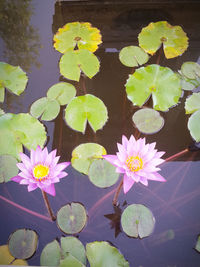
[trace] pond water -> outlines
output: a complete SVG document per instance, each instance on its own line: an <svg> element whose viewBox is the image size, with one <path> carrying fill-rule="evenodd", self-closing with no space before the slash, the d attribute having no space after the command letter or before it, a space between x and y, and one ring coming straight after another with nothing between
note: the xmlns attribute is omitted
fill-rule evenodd
<svg viewBox="0 0 200 267"><path fill-rule="evenodd" d="M63 119L63 109L53 122L43 122L48 131L48 141L47 146L49 150L57 148L61 157L61 161L71 161L71 151L78 145L87 142L95 142L104 146L109 154L114 154L117 150L116 143L121 141L122 134L129 136L136 133L131 118L135 110L126 96L124 85L132 69L122 65L118 57L120 49L129 45L138 45L137 36L141 29L152 21L166 20L172 25L181 25L189 38L189 48L182 56L167 60L161 57L160 65L169 67L176 72L185 61L199 61L200 34L199 30L200 26L199 13L200 4L196 1L180 1L176 4L171 1L160 3L151 2L123 1L59 1L61 2L32 0L27 2L27 10L21 10L18 18L14 18L16 29L12 30L12 43L5 42L11 35L7 34L0 28L2 36L0 43L2 47L0 54L2 61L15 65L20 65L27 73L29 80L25 92L19 97L7 93L3 106L4 111L14 113L29 112L30 105L39 98L44 96L49 87L60 81L68 81L59 74L58 62L61 54L53 49L53 36L58 28L69 22L76 21L87 21L100 30L103 37L103 42L96 54L100 60L101 65L99 73L91 79L86 78L86 85L87 93L91 93L103 100L108 109L109 119L104 128L95 134L87 127L85 135L71 130L65 123ZM83 203L88 213L88 221L86 226L80 234L76 235L85 244L89 242L105 240L110 242L119 249L131 266L136 267L200 267L200 256L194 248L200 231L200 215L199 211L200 195L199 175L200 171L200 152L189 152L175 161L162 164L161 174L166 178L167 182L163 183L150 182L148 187L138 184L134 185L126 195L121 192L119 199L120 207L114 210L112 204L112 197L118 184L106 189L97 188L91 183L86 175L82 175L71 167L67 168L69 175L56 185L56 197L48 197L55 212L63 205L73 201ZM64 235L57 227L56 223L37 218L18 209L0 199L0 245L6 244L10 234L18 228L27 228L35 230L39 236L39 244L36 252L32 258L28 260L29 265L39 265L41 251L46 244ZM165 157L170 156L186 148L193 142L187 127L188 118L185 114L184 105L184 99L188 96L186 91L180 105L163 114L165 125L161 131L156 134L146 136L148 143L156 141L158 150L166 151ZM156 221L155 229L152 235L141 240L128 237L120 228L120 212L124 210L127 204L138 203L146 205L154 214ZM42 214L48 215L39 189L29 193L26 187L13 182L0 185L0 195L18 204ZM33 35L20 39L23 34L23 27L29 24L33 27ZM31 48L26 50L19 45L22 41ZM80 84L72 82L78 89L80 95L82 90ZM19 7L21 1L16 0L15 5ZM156 57L151 59L152 64L156 61ZM8 7L8 14L14 15Z"/></svg>

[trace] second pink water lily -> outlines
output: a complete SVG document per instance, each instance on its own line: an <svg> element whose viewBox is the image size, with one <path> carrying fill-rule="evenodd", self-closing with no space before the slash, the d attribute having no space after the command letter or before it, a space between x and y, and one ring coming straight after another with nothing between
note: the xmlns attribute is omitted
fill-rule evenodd
<svg viewBox="0 0 200 267"><path fill-rule="evenodd" d="M149 144L145 144L145 138L141 138L136 140L132 134L129 140L124 136L122 136L122 144L117 144L119 152L116 153L116 155L104 155L103 157L112 164L116 167L116 172L124 174L123 181L123 185L124 193L128 192L135 182L140 182L146 186L148 185L148 180L153 180L163 182L167 181L157 172L161 169L157 167L157 166L164 162L164 159L161 159L165 152L158 152L155 148L156 142Z"/></svg>

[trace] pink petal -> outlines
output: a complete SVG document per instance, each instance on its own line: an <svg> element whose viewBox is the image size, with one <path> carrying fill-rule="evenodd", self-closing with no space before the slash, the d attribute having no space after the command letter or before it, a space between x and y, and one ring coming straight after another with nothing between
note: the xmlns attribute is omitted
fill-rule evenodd
<svg viewBox="0 0 200 267"><path fill-rule="evenodd" d="M14 181L20 183L20 182L23 178L19 176L15 176L13 177L9 180Z"/></svg>
<svg viewBox="0 0 200 267"><path fill-rule="evenodd" d="M116 170L117 173L125 173L125 169L121 167L117 167Z"/></svg>
<svg viewBox="0 0 200 267"><path fill-rule="evenodd" d="M158 151L155 155L156 158L160 158L167 152L161 151L159 153Z"/></svg>
<svg viewBox="0 0 200 267"><path fill-rule="evenodd" d="M127 149L128 141L127 137L123 135L122 138L122 145L123 145L125 149Z"/></svg>
<svg viewBox="0 0 200 267"><path fill-rule="evenodd" d="M126 152L122 153L118 152L116 154L119 160L119 161L124 162L125 162L128 156Z"/></svg>
<svg viewBox="0 0 200 267"><path fill-rule="evenodd" d="M60 157L57 157L57 162L56 161L55 165L53 164L55 157L56 159L56 150L53 150L53 151L49 153L44 163L46 163L44 164L50 166L52 163L54 166L56 165Z"/></svg>
<svg viewBox="0 0 200 267"><path fill-rule="evenodd" d="M165 178L160 175L160 174L156 172L154 173L149 174L148 179L149 180L153 180L162 182L166 182Z"/></svg>
<svg viewBox="0 0 200 267"><path fill-rule="evenodd" d="M54 196L56 195L54 184L52 183L51 185L47 186L42 186L42 190L51 195Z"/></svg>
<svg viewBox="0 0 200 267"><path fill-rule="evenodd" d="M31 162L29 157L23 153L20 153L20 157L23 163L27 169L31 168Z"/></svg>
<svg viewBox="0 0 200 267"><path fill-rule="evenodd" d="M25 185L29 184L29 180L25 179L22 179L20 182L20 184L24 184Z"/></svg>
<svg viewBox="0 0 200 267"><path fill-rule="evenodd" d="M29 184L28 187L28 192L35 190L38 186L36 185L38 184L33 183L35 184L31 183L33 184Z"/></svg>
<svg viewBox="0 0 200 267"><path fill-rule="evenodd" d="M133 185L134 184L134 180L126 175L127 174L124 174L123 183L123 189L125 194L128 192Z"/></svg>
<svg viewBox="0 0 200 267"><path fill-rule="evenodd" d="M140 182L146 186L148 186L148 182L147 178L143 177L140 177Z"/></svg>
<svg viewBox="0 0 200 267"><path fill-rule="evenodd" d="M58 176L57 174L57 178L58 178L60 179L65 177L69 174L65 172L60 172Z"/></svg>
<svg viewBox="0 0 200 267"><path fill-rule="evenodd" d="M54 169L55 172L59 172L63 170L68 166L70 165L70 162L63 162L58 164L57 164Z"/></svg>
<svg viewBox="0 0 200 267"><path fill-rule="evenodd" d="M117 156L115 155L103 155L102 157L112 164L115 165L114 163L117 159Z"/></svg>

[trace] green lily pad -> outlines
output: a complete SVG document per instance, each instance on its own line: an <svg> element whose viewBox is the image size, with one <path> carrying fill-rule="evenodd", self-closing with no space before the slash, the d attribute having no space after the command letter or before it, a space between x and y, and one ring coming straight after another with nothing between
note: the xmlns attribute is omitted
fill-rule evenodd
<svg viewBox="0 0 200 267"><path fill-rule="evenodd" d="M200 65L198 63L194 62L186 62L182 64L181 69L182 74L186 77L190 79L195 79L199 77L200 77Z"/></svg>
<svg viewBox="0 0 200 267"><path fill-rule="evenodd" d="M62 207L61 208L58 212L57 215L57 224L61 231L62 231L67 234L73 234L81 232L84 227L86 224L87 220L87 216L86 211L83 205L79 203L72 202L71 204L68 204Z"/></svg>
<svg viewBox="0 0 200 267"><path fill-rule="evenodd" d="M60 83L55 84L48 89L47 94L47 98L50 100L57 100L60 105L65 105L69 103L75 96L76 94L76 90L74 86L72 84L64 82L60 82Z"/></svg>
<svg viewBox="0 0 200 267"><path fill-rule="evenodd" d="M195 112L190 116L190 117L188 121L188 122L187 126L193 139L197 142L200 142L200 110L199 110Z"/></svg>
<svg viewBox="0 0 200 267"><path fill-rule="evenodd" d="M79 261L69 253L67 253L64 259L60 261L60 263L59 267L85 267L85 265L81 262Z"/></svg>
<svg viewBox="0 0 200 267"><path fill-rule="evenodd" d="M152 93L153 105L154 109L163 111L167 111L171 107L177 104L181 95L181 90L180 79L178 75L173 72L170 68L164 67L154 64L153 64L146 67L142 67L136 70L134 74L130 75L126 83L126 90L128 99L132 101L134 105L142 106L146 102Z"/></svg>
<svg viewBox="0 0 200 267"><path fill-rule="evenodd" d="M58 266L60 262L61 254L59 243L55 240L46 245L43 249L40 258L40 265L43 266Z"/></svg>
<svg viewBox="0 0 200 267"><path fill-rule="evenodd" d="M198 239L196 243L195 249L200 253L200 236L198 236Z"/></svg>
<svg viewBox="0 0 200 267"><path fill-rule="evenodd" d="M92 95L88 94L85 94L87 95L75 97L68 105L66 108L65 113L65 119L68 125L73 129L83 133L85 132L87 121L88 121L94 132L95 132L100 129L104 126L108 119L107 109L102 100Z"/></svg>
<svg viewBox="0 0 200 267"><path fill-rule="evenodd" d="M72 156L71 163L73 167L74 168L78 171L87 175L89 171L89 168L91 164L95 159L99 159L102 158L102 155L106 155L107 152L106 151L104 147L98 144L94 143L85 143L76 147L72 152Z"/></svg>
<svg viewBox="0 0 200 267"><path fill-rule="evenodd" d="M200 93L194 93L186 99L185 104L185 108L186 114L190 114L196 112L194 111L200 110Z"/></svg>
<svg viewBox="0 0 200 267"><path fill-rule="evenodd" d="M34 102L31 106L30 110L30 114L34 117L37 118L41 117L41 120L48 121L50 121L56 118L60 111L60 106L57 100L53 99L54 100L50 100L46 97L42 97Z"/></svg>
<svg viewBox="0 0 200 267"><path fill-rule="evenodd" d="M153 110L155 109L147 108L143 108L145 109L141 109L135 112L132 118L133 121L135 125L141 133L148 134L152 134L156 133L161 130L164 125L164 120L163 118L158 111Z"/></svg>
<svg viewBox="0 0 200 267"><path fill-rule="evenodd" d="M149 57L147 53L144 50L137 46L127 46L122 49L119 54L119 58L122 64L123 64L128 67L137 67L137 66L145 64L149 59Z"/></svg>
<svg viewBox="0 0 200 267"><path fill-rule="evenodd" d="M18 67L13 66L9 64L2 62L0 62L0 101L3 102L4 100L4 89L2 88L6 88L13 93L17 95L19 95L25 90L27 83L28 79L25 72L18 66Z"/></svg>
<svg viewBox="0 0 200 267"><path fill-rule="evenodd" d="M11 180L9 179L17 175L19 170L16 164L17 164L18 161L13 156L9 155L0 155L0 183L7 182Z"/></svg>
<svg viewBox="0 0 200 267"><path fill-rule="evenodd" d="M198 87L200 84L198 80L194 79L189 79L183 76L181 78L181 88L184 90L191 91Z"/></svg>
<svg viewBox="0 0 200 267"><path fill-rule="evenodd" d="M53 39L54 41L54 46L56 50L62 53L66 53L68 50L72 50L77 46L79 50L80 49L86 49L92 52L96 51L98 47L98 45L102 42L101 39L101 35L99 30L91 25L90 23L86 22L87 23L79 22L71 22L73 23L68 23L61 28L59 28L57 33L55 34Z"/></svg>
<svg viewBox="0 0 200 267"><path fill-rule="evenodd" d="M88 77L91 78L95 75L96 75L99 70L100 64L98 58L91 52L87 50L83 49L82 50L78 50L68 51L61 57L60 62L59 61L60 72L65 78L76 81L79 81L80 77L81 71Z"/></svg>
<svg viewBox="0 0 200 267"><path fill-rule="evenodd" d="M139 46L145 50L148 53L152 55L160 48L161 44L163 44L164 53L166 58L173 58L183 54L187 49L188 45L188 38L186 34L180 26L172 26L166 21L158 21L160 22L151 23L146 27L144 27L138 36L139 42Z"/></svg>
<svg viewBox="0 0 200 267"><path fill-rule="evenodd" d="M86 246L86 254L91 267L100 267L104 266L115 267L128 267L129 265L129 263L125 260L123 256L115 247L111 246L108 242L102 241L94 241L96 242L88 243Z"/></svg>
<svg viewBox="0 0 200 267"><path fill-rule="evenodd" d="M91 182L96 186L101 188L105 188L109 187L113 185L118 181L120 174L116 172L116 167L111 164L107 161L103 159L99 159L93 161L90 166L88 175Z"/></svg>
<svg viewBox="0 0 200 267"><path fill-rule="evenodd" d="M155 223L155 219L152 213L148 208L143 205L139 204L132 204L127 207L122 214L121 219L121 224L124 232L129 236L137 238L138 237L143 238L149 236L153 231Z"/></svg>
<svg viewBox="0 0 200 267"><path fill-rule="evenodd" d="M26 229L20 229L11 234L11 235L9 238L8 244L9 250L13 257L17 259L27 259L31 257L35 252L37 247L38 240L38 236L37 235L34 231Z"/></svg>
<svg viewBox="0 0 200 267"><path fill-rule="evenodd" d="M15 265L19 266L19 265L23 266L27 266L28 265L27 261L21 259L13 260L15 259L10 253L9 248L8 250L8 245L3 245L1 246L0 247L0 265Z"/></svg>

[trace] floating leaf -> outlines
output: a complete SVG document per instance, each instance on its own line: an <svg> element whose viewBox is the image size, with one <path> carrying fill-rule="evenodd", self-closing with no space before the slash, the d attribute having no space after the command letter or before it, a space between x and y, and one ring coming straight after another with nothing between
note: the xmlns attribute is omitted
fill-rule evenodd
<svg viewBox="0 0 200 267"><path fill-rule="evenodd" d="M60 263L59 267L84 267L85 265L83 264L74 257L69 253L67 253L67 254L64 259L65 260L61 260Z"/></svg>
<svg viewBox="0 0 200 267"><path fill-rule="evenodd" d="M188 38L186 34L180 26L171 26L168 22L164 21L158 21L160 22L151 23L146 27L144 27L138 36L139 42L139 46L145 50L148 53L152 55L160 48L161 44L163 44L164 53L166 58L173 58L183 54L186 50L188 46Z"/></svg>
<svg viewBox="0 0 200 267"><path fill-rule="evenodd" d="M4 246L0 246L0 265L18 265L25 266L29 264L24 260L19 259L15 260L13 259L15 259L10 253L8 247L8 245L2 245Z"/></svg>
<svg viewBox="0 0 200 267"><path fill-rule="evenodd" d="M54 100L50 100L46 97L42 97L34 102L31 106L30 111L30 113L33 117L38 118L41 116L41 120L48 121L55 119L59 113L60 109L60 106L57 100L53 99Z"/></svg>
<svg viewBox="0 0 200 267"><path fill-rule="evenodd" d="M163 118L158 111L153 110L155 109L147 108L143 108L145 109L141 109L135 112L132 118L133 121L135 125L141 133L148 134L152 134L157 132L161 130L164 125L164 120Z"/></svg>
<svg viewBox="0 0 200 267"><path fill-rule="evenodd" d="M58 266L60 262L61 254L59 243L55 240L46 245L43 249L40 258L40 265L43 266Z"/></svg>
<svg viewBox="0 0 200 267"><path fill-rule="evenodd" d="M200 110L199 110L195 112L190 116L190 117L188 121L188 124L187 125L191 135L196 142L200 142Z"/></svg>
<svg viewBox="0 0 200 267"><path fill-rule="evenodd" d="M181 78L181 88L184 90L190 91L193 90L200 85L200 84L197 80L189 79L183 76Z"/></svg>
<svg viewBox="0 0 200 267"><path fill-rule="evenodd" d="M198 239L196 243L195 249L200 253L200 236L198 236Z"/></svg>
<svg viewBox="0 0 200 267"><path fill-rule="evenodd" d="M198 63L194 62L186 62L182 64L181 69L182 74L186 77L190 79L195 79L199 77L200 77L200 65Z"/></svg>
<svg viewBox="0 0 200 267"><path fill-rule="evenodd" d="M102 241L94 241L96 242L88 243L86 246L86 254L91 267L100 267L104 266L115 267L128 267L129 265L129 263L125 260L123 256L115 247L111 246L108 242Z"/></svg>
<svg viewBox="0 0 200 267"><path fill-rule="evenodd" d="M83 173L87 175L89 171L89 168L91 164L95 159L99 159L103 157L101 156L106 154L106 151L104 147L98 144L94 143L85 143L76 147L72 152L72 156L71 163L74 168L80 172Z"/></svg>
<svg viewBox="0 0 200 267"><path fill-rule="evenodd" d="M35 252L37 247L38 237L36 233L34 231L26 229L20 229L11 234L11 235L9 239L8 245L10 253L12 254L14 258L19 259L27 259L31 257Z"/></svg>
<svg viewBox="0 0 200 267"><path fill-rule="evenodd" d="M137 67L137 66L145 64L149 59L149 57L147 53L144 50L137 46L127 46L122 49L119 54L119 58L122 64L123 64L128 67Z"/></svg>
<svg viewBox="0 0 200 267"><path fill-rule="evenodd" d="M121 219L121 224L124 232L129 236L137 238L138 237L143 238L149 236L153 231L155 223L155 219L152 213L148 208L143 205L139 204L132 204L127 207L122 214Z"/></svg>
<svg viewBox="0 0 200 267"><path fill-rule="evenodd" d="M58 226L61 230L62 231L67 234L72 234L79 233L84 227L87 221L87 217L86 212L84 206L78 203L73 202L70 204L68 204L62 207L61 208L58 212L57 215L57 224Z"/></svg>
<svg viewBox="0 0 200 267"><path fill-rule="evenodd" d="M200 93L193 93L192 95L187 98L185 102L185 106L186 114L190 114L195 112L196 111L200 109Z"/></svg>
<svg viewBox="0 0 200 267"><path fill-rule="evenodd" d="M81 71L88 77L91 78L95 75L96 75L99 70L100 64L98 58L91 52L87 50L84 49L82 50L67 51L61 58L59 63L60 71L60 72L65 78L76 81L79 81L80 77Z"/></svg>
<svg viewBox="0 0 200 267"><path fill-rule="evenodd" d="M98 47L98 45L102 42L101 39L101 35L99 30L91 25L90 23L72 22L73 23L68 23L64 26L63 27L58 29L58 31L54 36L54 46L56 50L62 53L66 53L66 51L71 50L73 50L76 46L80 49L86 49L92 52L96 51Z"/></svg>
<svg viewBox="0 0 200 267"><path fill-rule="evenodd" d="M103 159L99 159L93 161L90 166L88 175L91 182L96 186L102 188L110 187L116 183L119 177L119 173L116 172L116 167L111 164L107 161Z"/></svg>
<svg viewBox="0 0 200 267"><path fill-rule="evenodd" d="M153 64L146 67L142 67L136 70L134 74L130 75L126 83L126 90L128 99L132 101L134 105L142 106L148 99L152 93L153 103L154 109L163 111L167 111L171 107L178 103L179 99L181 95L181 90L180 79L178 75L174 73L171 69L154 64Z"/></svg>
<svg viewBox="0 0 200 267"><path fill-rule="evenodd" d="M17 175L18 173L18 167L16 165L18 161L13 156L9 155L0 155L0 183L7 182L13 177Z"/></svg>
<svg viewBox="0 0 200 267"><path fill-rule="evenodd" d="M68 105L65 111L65 119L68 125L73 129L81 132L84 133L86 128L86 124L88 120L88 122L92 128L94 132L95 132L103 127L108 119L107 109L102 100L92 95L88 94L85 94L87 95L75 97Z"/></svg>
<svg viewBox="0 0 200 267"><path fill-rule="evenodd" d="M2 88L6 88L8 89L13 93L17 95L19 95L25 90L27 83L28 79L25 72L23 72L23 71L19 66L17 67L11 65L3 62L0 62L0 101L3 102L4 100L4 89Z"/></svg>
<svg viewBox="0 0 200 267"><path fill-rule="evenodd" d="M47 98L50 100L57 100L60 105L65 105L69 103L75 96L76 94L76 90L74 86L72 84L64 82L60 82L60 83L55 84L48 89L47 94Z"/></svg>

